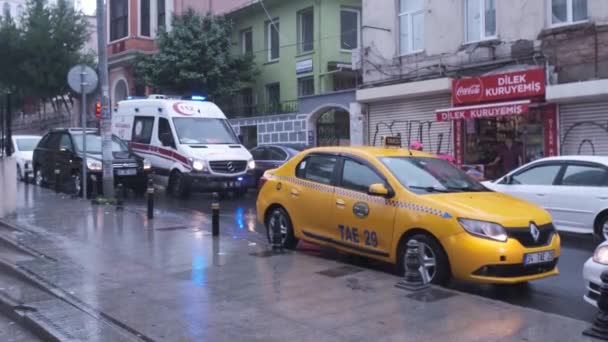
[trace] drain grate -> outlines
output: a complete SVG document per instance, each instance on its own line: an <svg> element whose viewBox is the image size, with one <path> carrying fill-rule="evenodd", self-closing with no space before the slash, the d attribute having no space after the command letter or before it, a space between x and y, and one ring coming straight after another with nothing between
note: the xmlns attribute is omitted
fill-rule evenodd
<svg viewBox="0 0 608 342"><path fill-rule="evenodd" d="M350 275L361 272L364 270L353 266L345 265L346 266L342 266L322 271L316 273L333 278L341 277L343 276Z"/></svg>
<svg viewBox="0 0 608 342"><path fill-rule="evenodd" d="M407 298L421 302L429 303L438 301L458 295L454 293L434 288L428 288L421 291L414 292L406 295Z"/></svg>

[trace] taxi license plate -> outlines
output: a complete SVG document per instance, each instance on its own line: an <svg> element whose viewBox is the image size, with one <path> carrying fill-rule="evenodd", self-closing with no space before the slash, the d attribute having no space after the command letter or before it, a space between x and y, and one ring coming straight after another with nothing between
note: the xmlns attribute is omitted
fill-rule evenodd
<svg viewBox="0 0 608 342"><path fill-rule="evenodd" d="M529 265L541 263L545 263L553 261L554 257L554 251L550 250L552 251L546 251L533 253L529 253L524 255L524 265Z"/></svg>
<svg viewBox="0 0 608 342"><path fill-rule="evenodd" d="M118 176L130 176L138 174L136 169L120 169L115 171Z"/></svg>

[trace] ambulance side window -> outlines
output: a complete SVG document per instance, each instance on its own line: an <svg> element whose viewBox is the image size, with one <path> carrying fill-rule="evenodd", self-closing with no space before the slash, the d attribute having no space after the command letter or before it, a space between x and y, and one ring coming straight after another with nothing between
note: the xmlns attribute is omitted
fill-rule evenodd
<svg viewBox="0 0 608 342"><path fill-rule="evenodd" d="M154 122L154 117L146 117L136 116L134 119L132 138L131 140L134 142L146 144L150 144L153 130Z"/></svg>
<svg viewBox="0 0 608 342"><path fill-rule="evenodd" d="M323 156L317 155L315 156L310 156L299 163L296 170L296 177L306 179L314 182L331 185L332 184L335 176L335 170L337 163L337 158L330 156Z"/></svg>
<svg viewBox="0 0 608 342"><path fill-rule="evenodd" d="M158 138L164 146L169 146L175 148L175 144L173 136L169 122L166 118L159 118L158 133Z"/></svg>
<svg viewBox="0 0 608 342"><path fill-rule="evenodd" d="M341 187L348 189L367 193L370 185L379 183L386 185L386 182L373 170L369 167L365 165L349 159L345 159L344 164L341 182Z"/></svg>

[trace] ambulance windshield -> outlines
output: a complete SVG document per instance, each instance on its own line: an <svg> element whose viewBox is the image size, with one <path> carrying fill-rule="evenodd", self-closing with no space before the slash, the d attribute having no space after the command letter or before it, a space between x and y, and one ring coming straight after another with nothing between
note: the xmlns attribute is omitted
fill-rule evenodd
<svg viewBox="0 0 608 342"><path fill-rule="evenodd" d="M227 120L214 118L173 118L174 124L178 138L181 144L236 144L240 144L238 139Z"/></svg>
<svg viewBox="0 0 608 342"><path fill-rule="evenodd" d="M422 157L384 157L380 159L383 163L403 185L415 192L420 193L457 192L471 192L490 191L482 185L457 168L447 161L438 158Z"/></svg>

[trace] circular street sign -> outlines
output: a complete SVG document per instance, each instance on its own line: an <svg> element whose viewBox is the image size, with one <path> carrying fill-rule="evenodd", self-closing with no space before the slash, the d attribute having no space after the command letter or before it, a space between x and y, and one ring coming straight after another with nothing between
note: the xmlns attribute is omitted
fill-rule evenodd
<svg viewBox="0 0 608 342"><path fill-rule="evenodd" d="M93 92L97 87L98 82L98 78L96 72L90 67L83 64L73 66L70 70L67 77L68 83L71 89L76 92L80 94L82 89L85 94L89 94Z"/></svg>

